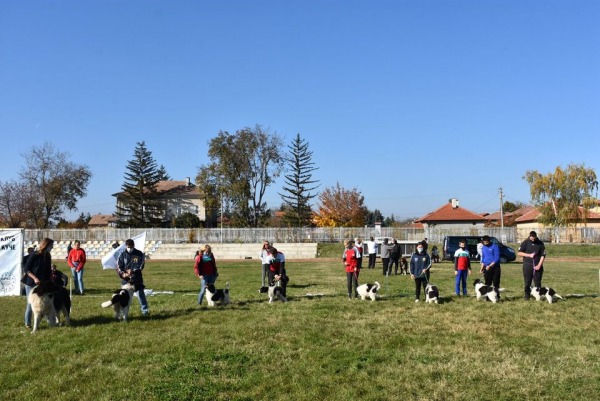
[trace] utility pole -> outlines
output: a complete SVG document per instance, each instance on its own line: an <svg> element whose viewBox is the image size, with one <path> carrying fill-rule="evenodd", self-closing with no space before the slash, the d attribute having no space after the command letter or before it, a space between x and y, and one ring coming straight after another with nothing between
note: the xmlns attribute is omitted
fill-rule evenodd
<svg viewBox="0 0 600 401"><path fill-rule="evenodd" d="M503 209L503 191L502 187L499 188L500 202L500 209L501 225L502 233L504 233L504 228Z"/></svg>
<svg viewBox="0 0 600 401"><path fill-rule="evenodd" d="M220 220L221 224L221 236L220 234L221 241L221 245L223 242L223 217L224 219L223 212L223 191L221 194L221 216Z"/></svg>

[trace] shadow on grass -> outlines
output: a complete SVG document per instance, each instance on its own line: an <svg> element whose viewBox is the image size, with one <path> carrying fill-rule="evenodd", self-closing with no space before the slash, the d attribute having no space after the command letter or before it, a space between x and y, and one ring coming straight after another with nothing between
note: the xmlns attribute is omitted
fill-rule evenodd
<svg viewBox="0 0 600 401"><path fill-rule="evenodd" d="M299 288L301 289L310 287L319 285L315 283L310 283L308 284L292 284L287 286L287 288Z"/></svg>
<svg viewBox="0 0 600 401"><path fill-rule="evenodd" d="M151 312L149 317L140 316L139 314L133 315L135 316L129 315L129 321L140 320L166 320L179 317L179 316L188 315L199 310L196 308L188 308L184 309L179 309L172 311L162 311L154 313ZM91 325L113 324L117 322L111 309L111 316L105 315L94 316L82 319L72 320L71 325L74 327L83 327Z"/></svg>

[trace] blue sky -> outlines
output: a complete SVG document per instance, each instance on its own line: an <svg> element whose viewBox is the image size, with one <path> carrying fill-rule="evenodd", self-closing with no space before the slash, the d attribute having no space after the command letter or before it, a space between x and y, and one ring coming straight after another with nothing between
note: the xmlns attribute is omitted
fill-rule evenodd
<svg viewBox="0 0 600 401"><path fill-rule="evenodd" d="M234 131L245 126L262 125L285 136L287 143L298 131L310 144L323 186L355 186L364 194L367 206L401 218L421 216L457 196L462 206L478 212L498 210L498 187L503 187L508 200L529 200L528 185L520 178L531 168L546 173L558 165L583 162L600 172L600 99L600 3L596 1L209 1L5 1L0 2L0 136L3 146L0 180L15 179L23 162L20 154L48 139L60 149L72 152L72 160L89 165L94 173L87 196L79 202L79 211L110 214L114 209L113 193L119 190L136 141L145 140L155 158L176 180L196 175L197 166L207 162L207 142L221 130ZM281 179L266 195L269 206L279 206Z"/></svg>

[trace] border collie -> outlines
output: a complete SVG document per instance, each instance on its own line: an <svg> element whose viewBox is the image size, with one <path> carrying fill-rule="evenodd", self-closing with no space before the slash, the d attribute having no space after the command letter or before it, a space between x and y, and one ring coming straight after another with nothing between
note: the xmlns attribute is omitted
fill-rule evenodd
<svg viewBox="0 0 600 401"><path fill-rule="evenodd" d="M431 302L438 304L439 291L438 290L437 286L434 285L430 283L428 283L425 290L425 302L428 303L433 303Z"/></svg>
<svg viewBox="0 0 600 401"><path fill-rule="evenodd" d="M269 303L273 303L275 298L279 298L282 302L286 302L287 298L283 294L283 289L281 285L281 280L276 280L272 286L264 286L259 289L259 293L267 293L269 298Z"/></svg>
<svg viewBox="0 0 600 401"><path fill-rule="evenodd" d="M32 290L28 297L28 301L31 306L34 316L33 329L31 333L35 333L39 328L40 323L43 316L46 316L50 327L54 327L57 321L53 298L54 296L60 289L52 280L48 281L42 281L36 286Z"/></svg>
<svg viewBox="0 0 600 401"><path fill-rule="evenodd" d="M552 304L555 298L563 299L560 295L555 292L555 290L549 287L533 287L531 290L531 295L538 301L542 298L540 297L545 297L548 301L548 303Z"/></svg>
<svg viewBox="0 0 600 401"><path fill-rule="evenodd" d="M483 284L480 279L476 279L473 284L475 289L476 296L479 301L482 297L486 298L485 297L493 303L497 303L499 301L500 295L499 296L500 291L492 286L487 285Z"/></svg>
<svg viewBox="0 0 600 401"><path fill-rule="evenodd" d="M216 289L213 283L206 286L205 297L208 303L208 307L214 307L216 304L216 302L219 302L221 306L230 304L230 300L229 291L230 287L228 281L226 284L226 289Z"/></svg>
<svg viewBox="0 0 600 401"><path fill-rule="evenodd" d="M121 321L127 322L130 305L135 291L135 287L133 284L127 283L129 284L123 285L121 289L114 292L111 300L102 303L101 305L103 308L107 308L113 306L115 314L115 319L117 322L123 320Z"/></svg>
<svg viewBox="0 0 600 401"><path fill-rule="evenodd" d="M373 284L363 284L357 287L356 291L362 300L365 300L367 296L368 297L373 301L375 301L377 297L377 293L381 287L379 283L377 281Z"/></svg>

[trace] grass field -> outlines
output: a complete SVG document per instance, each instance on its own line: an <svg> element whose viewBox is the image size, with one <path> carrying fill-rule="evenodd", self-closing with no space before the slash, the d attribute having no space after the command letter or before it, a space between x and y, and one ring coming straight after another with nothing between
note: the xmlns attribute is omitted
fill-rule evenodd
<svg viewBox="0 0 600 401"><path fill-rule="evenodd" d="M23 326L24 298L0 298L5 321L0 330L4 350L0 357L0 398L8 400L154 399L161 400L279 400L407 400L539 400L600 400L600 299L592 297L572 298L553 304L522 300L522 282L520 264L505 264L502 274L503 300L499 305L453 296L453 266L448 262L433 266L432 281L440 287L441 305L414 304L414 283L406 276L390 276L387 296L376 302L347 300L345 278L340 262L288 262L290 302L269 304L258 294L260 267L257 262L220 263L219 287L230 281L232 306L207 310L196 305L199 284L190 262L149 262L145 271L146 287L156 291L171 290L176 294L148 297L152 317L143 319L136 299L132 304L131 323L114 323L111 310L99 306L120 283L113 271L101 271L99 263L89 263L85 271L86 296L74 298L73 326L49 329L44 320L41 331L32 336ZM598 263L552 261L547 263L543 282L563 294L598 294ZM379 263L376 270L362 270L360 282L381 281L383 296L387 295ZM63 262L58 268L67 271ZM324 295L307 297L307 293Z"/></svg>

